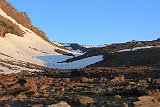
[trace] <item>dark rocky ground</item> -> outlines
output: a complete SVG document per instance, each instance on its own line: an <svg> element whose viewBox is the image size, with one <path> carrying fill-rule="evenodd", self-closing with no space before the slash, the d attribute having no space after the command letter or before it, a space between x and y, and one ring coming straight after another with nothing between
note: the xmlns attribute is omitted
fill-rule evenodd
<svg viewBox="0 0 160 107"><path fill-rule="evenodd" d="M63 70L60 72L45 71L43 72L28 72L26 71L15 74L6 75L2 74L0 76L1 80L0 81L0 107L53 107L50 105L63 101L67 102L70 106L77 107L130 107L134 106L141 107L145 107L146 101L151 107L155 107L152 105L159 105L160 97L160 68L156 67L142 66L137 67L92 67L76 70Z"/></svg>

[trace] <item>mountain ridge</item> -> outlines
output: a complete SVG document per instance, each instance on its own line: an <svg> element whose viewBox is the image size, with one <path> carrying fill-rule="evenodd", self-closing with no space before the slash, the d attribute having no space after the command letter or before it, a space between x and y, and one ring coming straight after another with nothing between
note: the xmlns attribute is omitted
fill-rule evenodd
<svg viewBox="0 0 160 107"><path fill-rule="evenodd" d="M0 3L0 8L3 9L4 12L8 14L7 15L11 16L11 17L17 21L19 23L28 28L32 31L34 32L45 40L48 41L49 41L45 33L36 27L32 25L32 23L28 16L26 12L18 12L18 10L17 10L9 3L5 0L1 0Z"/></svg>

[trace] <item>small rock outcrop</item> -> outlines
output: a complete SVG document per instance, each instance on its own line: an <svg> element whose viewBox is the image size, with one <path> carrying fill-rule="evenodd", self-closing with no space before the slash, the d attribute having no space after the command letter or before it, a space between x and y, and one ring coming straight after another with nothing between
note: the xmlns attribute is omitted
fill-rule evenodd
<svg viewBox="0 0 160 107"><path fill-rule="evenodd" d="M56 104L49 105L48 107L71 107L67 102L63 101L60 102Z"/></svg>
<svg viewBox="0 0 160 107"><path fill-rule="evenodd" d="M159 101L153 97L151 96L140 96L142 97L138 97L138 100L140 101L134 102L134 107L159 107L160 105L160 101Z"/></svg>
<svg viewBox="0 0 160 107"><path fill-rule="evenodd" d="M85 105L94 103L94 102L93 98L86 96L82 96L78 98L80 99L79 100L81 104Z"/></svg>

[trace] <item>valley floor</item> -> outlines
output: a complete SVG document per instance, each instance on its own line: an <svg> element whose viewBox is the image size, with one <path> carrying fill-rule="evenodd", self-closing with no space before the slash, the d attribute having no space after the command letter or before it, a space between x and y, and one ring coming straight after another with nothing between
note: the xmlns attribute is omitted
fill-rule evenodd
<svg viewBox="0 0 160 107"><path fill-rule="evenodd" d="M15 74L0 74L0 107L55 107L54 104L63 101L67 102L68 106L79 107L130 107L134 106L139 107L159 107L160 103L160 90L159 92L160 86L160 68L154 67L142 66L137 67L116 67L112 68L102 67L92 67L76 70L61 70L38 72L32 72L26 71Z"/></svg>

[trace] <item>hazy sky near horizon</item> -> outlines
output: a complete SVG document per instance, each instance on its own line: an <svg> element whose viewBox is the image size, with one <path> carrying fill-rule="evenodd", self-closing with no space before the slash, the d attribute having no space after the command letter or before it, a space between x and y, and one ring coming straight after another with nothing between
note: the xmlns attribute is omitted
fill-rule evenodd
<svg viewBox="0 0 160 107"><path fill-rule="evenodd" d="M9 2L16 8L20 11L24 11L27 12L33 24L42 30L46 32L47 35L51 40L60 42L69 43L78 43L92 45L99 45L113 43L121 42L125 42L133 40L151 40L155 39L160 38L160 0L6 0Z"/></svg>

